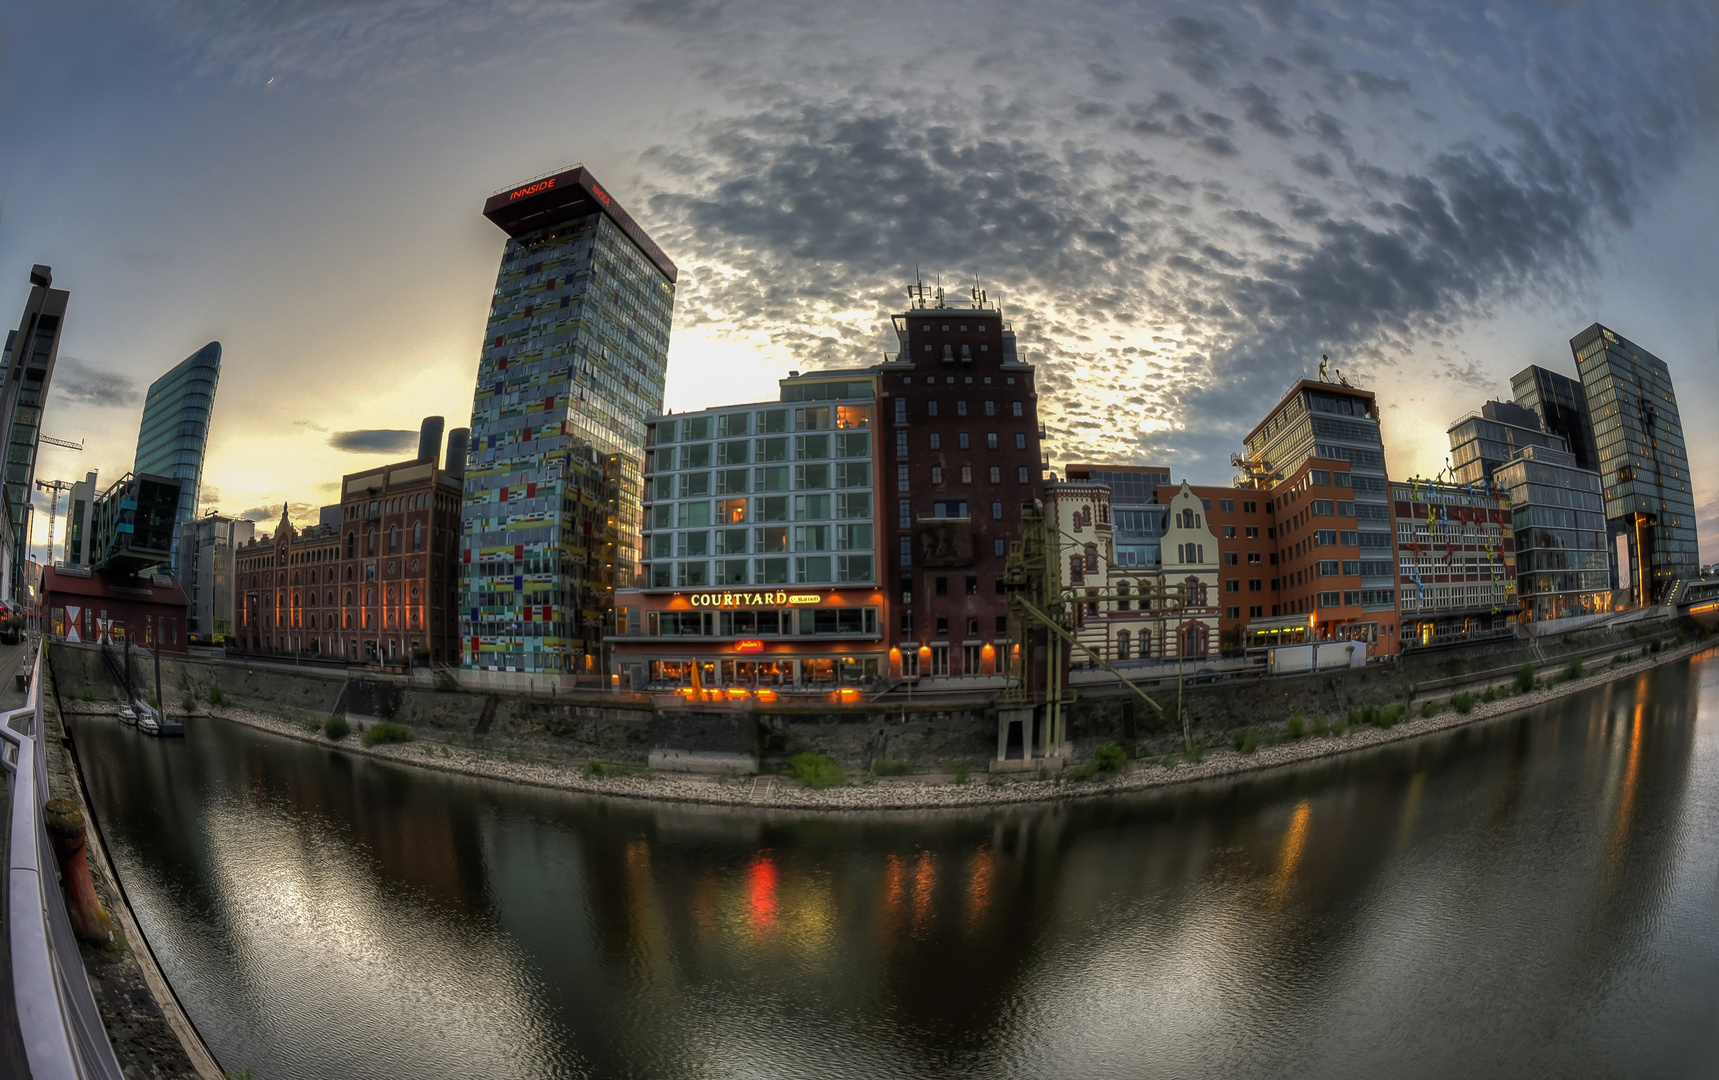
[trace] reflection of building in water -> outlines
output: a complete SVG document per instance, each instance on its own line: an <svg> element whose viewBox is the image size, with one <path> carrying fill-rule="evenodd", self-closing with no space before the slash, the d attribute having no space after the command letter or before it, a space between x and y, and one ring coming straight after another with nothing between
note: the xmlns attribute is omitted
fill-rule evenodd
<svg viewBox="0 0 1719 1080"><path fill-rule="evenodd" d="M864 369L793 375L781 381L780 401L728 406L654 419L647 424L643 576L637 586L617 591L612 674L617 685L728 700L771 700L783 695L851 693L877 685L888 671L887 604L877 576L880 559L876 374ZM951 546L960 542L946 537L929 544Z"/></svg>

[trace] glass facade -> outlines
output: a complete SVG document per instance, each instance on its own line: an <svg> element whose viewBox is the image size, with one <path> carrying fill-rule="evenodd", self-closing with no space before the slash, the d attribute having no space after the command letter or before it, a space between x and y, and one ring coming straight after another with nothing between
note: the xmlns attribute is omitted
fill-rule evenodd
<svg viewBox="0 0 1719 1080"><path fill-rule="evenodd" d="M1604 510L1620 552L1617 587L1631 593L1631 602L1646 605L1663 598L1676 580L1698 572L1698 553L1691 474L1680 416L1667 365L1657 357L1597 323L1571 341L1588 406L1604 500Z"/></svg>
<svg viewBox="0 0 1719 1080"><path fill-rule="evenodd" d="M478 370L462 514L460 601L463 666L505 671L580 672L591 670L612 612L614 588L631 586L638 569L645 420L661 412L674 296L673 275L641 250L629 218L618 226L606 193L587 176L583 182L604 201L573 204L568 213L511 235L502 258Z"/></svg>
<svg viewBox="0 0 1719 1080"><path fill-rule="evenodd" d="M1598 471L1593 428L1590 419L1586 394L1581 382L1566 375L1537 366L1530 366L1511 378L1512 394L1517 404L1535 412L1542 429L1561 438L1572 455L1578 468Z"/></svg>
<svg viewBox="0 0 1719 1080"><path fill-rule="evenodd" d="M652 427L646 470L647 498L643 587L650 589L725 588L752 585L868 585L876 583L872 427L874 403L856 396L821 404L723 409L660 419ZM757 633L796 632L771 628ZM870 382L857 384L870 395Z"/></svg>
<svg viewBox="0 0 1719 1080"><path fill-rule="evenodd" d="M0 443L4 448L3 490L12 546L6 559L8 588L17 596L29 552L30 512L42 413L56 360L59 341L69 298L67 291L52 289L50 268L36 265L30 274L31 288L18 330L9 332L0 361Z"/></svg>
<svg viewBox="0 0 1719 1080"><path fill-rule="evenodd" d="M1508 462L1524 447L1535 446L1564 451L1568 447L1562 438L1542 432L1538 417L1533 413L1508 403L1488 402L1480 414L1466 417L1447 430L1452 449L1452 464L1455 481L1460 484L1476 484L1488 482L1496 470Z"/></svg>
<svg viewBox="0 0 1719 1080"><path fill-rule="evenodd" d="M180 526L193 521L200 493L200 481L212 408L219 376L222 350L218 341L209 343L151 384L146 399L138 439L134 473L169 477L180 481L180 491L169 563L176 569L180 558Z"/></svg>
<svg viewBox="0 0 1719 1080"><path fill-rule="evenodd" d="M1494 473L1493 479L1508 495L1515 533L1518 594L1525 619L1537 621L1595 614L1611 610L1610 575L1606 543L1606 524L1598 474L1576 467L1573 454L1560 450L1532 446Z"/></svg>

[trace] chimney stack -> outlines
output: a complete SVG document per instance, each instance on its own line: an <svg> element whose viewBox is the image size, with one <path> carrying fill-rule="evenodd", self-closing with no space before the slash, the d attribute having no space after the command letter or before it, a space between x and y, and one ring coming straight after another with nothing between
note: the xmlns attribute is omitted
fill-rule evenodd
<svg viewBox="0 0 1719 1080"><path fill-rule="evenodd" d="M465 473L470 429L461 427L448 432L446 446L446 461L444 467L445 474L454 478L463 480Z"/></svg>
<svg viewBox="0 0 1719 1080"><path fill-rule="evenodd" d="M440 416L425 417L421 424L417 459L434 461L441 443L444 426L444 418Z"/></svg>

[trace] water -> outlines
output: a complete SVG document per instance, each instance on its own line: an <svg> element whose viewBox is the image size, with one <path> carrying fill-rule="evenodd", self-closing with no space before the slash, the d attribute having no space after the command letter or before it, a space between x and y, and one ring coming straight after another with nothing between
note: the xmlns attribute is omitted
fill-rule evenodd
<svg viewBox="0 0 1719 1080"><path fill-rule="evenodd" d="M169 979L225 1068L252 1067L260 1080L320 1077L1209 1077L1712 1076L1719 1056L1719 655L1709 653L1527 715L1291 771L1168 793L980 813L805 817L614 803L378 764L218 722L193 724L185 741L150 740L105 719L76 718L73 729L114 860Z"/></svg>

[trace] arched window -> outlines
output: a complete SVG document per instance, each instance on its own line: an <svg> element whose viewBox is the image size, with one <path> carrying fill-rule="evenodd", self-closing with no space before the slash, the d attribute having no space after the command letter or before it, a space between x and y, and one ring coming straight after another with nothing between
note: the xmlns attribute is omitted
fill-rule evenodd
<svg viewBox="0 0 1719 1080"><path fill-rule="evenodd" d="M389 533L388 549L391 554L399 551L399 529L398 525L390 526Z"/></svg>
<svg viewBox="0 0 1719 1080"><path fill-rule="evenodd" d="M376 529L370 529L367 533L367 555L376 555L377 537Z"/></svg>
<svg viewBox="0 0 1719 1080"><path fill-rule="evenodd" d="M423 535L423 522L418 522L413 527L413 551L422 551Z"/></svg>
<svg viewBox="0 0 1719 1080"><path fill-rule="evenodd" d="M355 557L355 533L349 532L347 537L346 550L346 557L349 558Z"/></svg>
<svg viewBox="0 0 1719 1080"><path fill-rule="evenodd" d="M312 614L308 617L308 628L314 631L317 627L316 620L316 615Z"/></svg>
<svg viewBox="0 0 1719 1080"><path fill-rule="evenodd" d="M1206 656L1208 647L1208 630L1202 623L1195 622L1184 626L1182 633L1182 654L1187 657L1197 658Z"/></svg>
<svg viewBox="0 0 1719 1080"><path fill-rule="evenodd" d="M350 606L353 602L353 591L349 588L345 593L345 603Z"/></svg>
<svg viewBox="0 0 1719 1080"><path fill-rule="evenodd" d="M1085 544L1085 571L1088 573L1097 573L1098 568L1097 555L1097 548L1096 544L1090 543Z"/></svg>
<svg viewBox="0 0 1719 1080"><path fill-rule="evenodd" d="M1125 629L1118 632L1117 655L1118 660L1130 660L1131 635L1129 631Z"/></svg>
<svg viewBox="0 0 1719 1080"><path fill-rule="evenodd" d="M365 606L374 606L374 591L370 588L366 588L364 592L364 602Z"/></svg>

